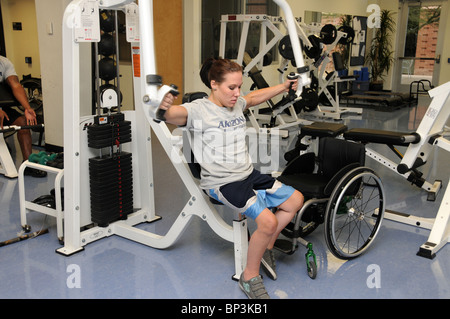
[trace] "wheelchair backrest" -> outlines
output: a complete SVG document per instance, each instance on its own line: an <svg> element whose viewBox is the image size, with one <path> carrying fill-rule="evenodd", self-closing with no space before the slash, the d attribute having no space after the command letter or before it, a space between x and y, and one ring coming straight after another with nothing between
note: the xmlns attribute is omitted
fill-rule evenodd
<svg viewBox="0 0 450 319"><path fill-rule="evenodd" d="M322 175L328 178L332 178L339 170L350 164L358 163L363 167L365 163L365 148L363 144L335 138L324 137L320 139L319 144L318 162L319 170Z"/></svg>

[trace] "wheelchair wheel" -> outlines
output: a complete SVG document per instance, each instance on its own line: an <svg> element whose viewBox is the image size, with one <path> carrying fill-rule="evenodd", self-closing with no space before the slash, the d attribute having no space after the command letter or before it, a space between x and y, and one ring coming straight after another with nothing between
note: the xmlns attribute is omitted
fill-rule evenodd
<svg viewBox="0 0 450 319"><path fill-rule="evenodd" d="M327 206L325 218L325 237L327 245L331 252L337 257L343 259L349 259L354 258L365 252L373 242L380 228L384 214L385 206L385 200L384 189L380 179L371 168L364 167L359 167L352 170L341 179L332 193Z"/></svg>

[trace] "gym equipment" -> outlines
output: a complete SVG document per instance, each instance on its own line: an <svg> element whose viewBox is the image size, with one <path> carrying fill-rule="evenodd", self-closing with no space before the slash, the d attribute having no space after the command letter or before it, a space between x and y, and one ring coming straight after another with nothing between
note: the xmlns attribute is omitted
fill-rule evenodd
<svg viewBox="0 0 450 319"><path fill-rule="evenodd" d="M342 42L351 41L353 35L352 36L351 28L341 28L336 31L337 35L332 43L328 45L326 50L321 53L321 57L314 62L311 68L318 80L317 91L318 96L325 96L326 102L319 103L318 107L308 113L310 115L320 117L330 118L335 120L339 120L343 114L351 114L362 115L362 108L352 107L341 107L340 102L340 98L339 85L342 83L347 83L350 81L354 81L358 78L354 76L343 76L339 74L345 69L343 63L341 54L336 51L332 52L336 45ZM335 69L332 74L325 75L326 71L326 66L332 61Z"/></svg>
<svg viewBox="0 0 450 319"><path fill-rule="evenodd" d="M261 74L261 69L264 64L264 56L280 41L278 46L280 50L281 55L285 54L297 67L295 74L299 79L297 91L294 99L286 97L282 99L276 104L270 100L267 103L269 107L267 112L267 107L255 106L249 109L248 117L254 128L259 132L277 134L283 137L287 137L288 133L285 128L310 122L299 119L293 106L293 104L303 97L301 95L303 87L308 87L311 81L308 75L308 69L304 64L303 56L300 45L300 39L297 35L296 26L296 22L291 13L285 19L264 15L221 15L221 21L219 55L225 58L225 44L227 37L227 23L242 23L242 28L240 38L240 42L236 62L244 66L243 72L245 76L249 76L253 81L255 86L260 89L269 86ZM261 28L261 32L259 52L252 58L249 53L245 51L250 23L259 23ZM280 22L290 29L289 34L284 36L275 24ZM275 35L267 44L266 42L268 29ZM261 129L258 119L269 123L264 123ZM310 47L311 43L307 40L307 46ZM285 9L290 11L290 7ZM285 81L283 77L280 81ZM284 114L288 110L288 115Z"/></svg>
<svg viewBox="0 0 450 319"><path fill-rule="evenodd" d="M55 160L58 154L56 153L50 154L44 151L40 151L42 152L31 154L28 159L29 161L34 163L38 163L42 165L46 165L48 161L52 161Z"/></svg>
<svg viewBox="0 0 450 319"><path fill-rule="evenodd" d="M63 26L64 136L65 153L64 160L64 246L56 250L59 254L67 256L83 250L87 244L114 234L154 248L166 249L176 242L186 228L193 216L199 216L222 238L234 244L235 264L234 279L238 279L245 266L248 241L246 220L237 215L230 226L219 215L214 205L199 187L199 183L192 175L182 149L182 136L172 134L164 122L157 118L160 103L166 94L175 89L167 85L160 86L162 82L156 72L153 32L153 1L140 1L139 7L130 1L107 0L95 1L73 0L65 10ZM83 24L73 23L82 21L95 29L98 24L98 9L124 10L127 20L135 20L139 17L140 43L132 43L134 57L131 61L140 61L141 77L133 76L136 106L136 110L123 112L125 119L131 121L131 133L134 138L128 143L122 144L121 155L125 152L133 154L132 166L133 210L126 218L112 221L103 227L92 222L90 202L90 191L88 167L89 158L99 156L100 150L88 147L87 128L94 124L94 116L80 117L79 83L80 43L91 42L93 38L99 38L91 34L83 36ZM139 223L158 221L160 217L156 215L155 206L150 127L159 140L190 195L190 198L167 233L163 236L135 227ZM283 1L277 1L284 10L288 4ZM40 165L25 162L20 169L28 165ZM81 12L87 13L81 20ZM61 188L55 185L56 191Z"/></svg>
<svg viewBox="0 0 450 319"><path fill-rule="evenodd" d="M102 80L106 81L110 81L116 77L116 63L113 58L107 57L103 57L99 62L99 76Z"/></svg>
<svg viewBox="0 0 450 319"><path fill-rule="evenodd" d="M273 134L278 134L282 137L288 137L288 132L282 129L297 124L309 124L310 122L306 120L300 120L296 115L296 111L295 107L297 103L302 103L307 104L306 100L302 101L302 100L292 104L292 101L296 99L295 92L290 92L287 97L283 97L279 102L275 103L269 99L267 102L270 108L261 108L258 106L248 109L248 117L254 128L258 129L258 133L266 130ZM265 80L261 73L255 65L249 72L248 75L253 81L256 88L260 89L268 87L270 86ZM243 64L245 67L252 59L246 51ZM290 118L286 119L280 114L289 107ZM257 119L263 119L269 123L263 124L263 128L261 129ZM302 99L307 96L304 95L305 90L302 93ZM276 130L272 130L272 128L276 128ZM264 111L269 110L269 113Z"/></svg>
<svg viewBox="0 0 450 319"><path fill-rule="evenodd" d="M345 139L360 142L366 145L366 155L419 188L428 192L428 201L435 201L442 187L442 180L436 180L433 184L423 179L419 168L425 164L430 154L436 147L450 152L450 142L448 138L449 134L446 124L450 115L450 81L440 86L428 91L432 100L425 115L416 132L400 132L358 128L348 130L345 126L339 127L338 123L315 123L301 128L302 132L296 144L296 148L286 154L289 160L308 148L308 145L302 145L301 140L306 136L321 137L329 135L334 137L341 136ZM450 198L450 188L447 187L435 218L424 218L390 210L385 211L384 218L409 225L430 230L429 238L419 249L417 255L432 259L443 246L450 241L450 212L448 205ZM398 163L370 148L370 143L386 144L400 160ZM402 155L395 146L407 146L406 152Z"/></svg>
<svg viewBox="0 0 450 319"><path fill-rule="evenodd" d="M22 241L28 239L37 237L44 234L48 233L48 229L42 229L44 230L37 231L30 234L25 234L12 239L1 242L0 243L0 247L1 247L14 243Z"/></svg>
<svg viewBox="0 0 450 319"><path fill-rule="evenodd" d="M105 33L101 35L101 39L99 43L98 44L98 50L101 55L108 56L108 57L114 54L115 52L115 41L114 36L109 33Z"/></svg>
<svg viewBox="0 0 450 319"><path fill-rule="evenodd" d="M434 88L434 87L429 80L422 79L417 81L412 81L410 85L409 95L410 99L414 99L417 104L419 96L420 95L428 95L428 91Z"/></svg>
<svg viewBox="0 0 450 319"><path fill-rule="evenodd" d="M57 229L63 233L64 245L56 251L67 256L82 250L91 242L113 235L117 235L154 248L163 249L174 244L187 227L193 216L197 216L208 223L219 236L234 244L235 260L235 280L239 277L245 266L248 240L246 220L237 216L230 226L220 216L214 206L200 188L198 182L191 174L181 148L181 136L173 135L163 121L157 121L158 106L166 93L176 91L173 87L161 85L162 81L156 74L153 33L153 1L141 1L139 8L134 2L113 0L93 1L73 0L66 9L63 24L64 136L65 154L63 171L50 167L46 168L64 173L64 226L59 222L63 218L58 218ZM73 22L81 21L80 16L82 11L93 14L82 17L84 22L93 26L98 25L98 14L100 9L121 10L125 12L127 21L139 19L140 43L133 41L133 62L140 61L142 77L135 73L133 79L136 110L123 112L124 120L130 122L132 140L127 143L113 146L114 154L106 154L100 149L89 147L88 143L100 143L103 147L103 141L88 141L92 126L103 121L102 117L88 116L80 117L79 83L80 43L91 42L93 37L80 37L82 25ZM160 219L155 210L155 206L150 128L154 132L172 162L174 167L190 194L190 198L167 233L162 236L134 226L147 222L154 222ZM123 209L132 207L132 212L127 214L126 219L116 215L115 220L105 219L102 212L93 218L91 212L98 207L91 205L90 197L91 192L102 186L91 177L96 177L111 169L117 168L114 157L118 148L122 160L128 161L127 153L132 154L132 159L128 165L133 179L126 178L121 180L133 191L133 197L123 194ZM43 212L47 207L25 203L25 208ZM40 165L26 161L21 167ZM60 207L60 191L56 191L56 197ZM20 186L22 200L24 197L24 184ZM108 120L117 113L111 113L104 116ZM89 160L95 172L89 173ZM55 185L55 190L60 190L60 185ZM97 218L103 219L98 223Z"/></svg>
<svg viewBox="0 0 450 319"><path fill-rule="evenodd" d="M389 168L417 186L428 192L428 200L435 200L442 185L442 181L438 180L432 184L421 178L422 174L418 171L419 167L425 164L434 147L450 152L450 143L446 123L450 116L450 82L446 83L428 91L432 100L416 132L410 133L402 133L385 131L356 129L350 130L343 134L345 138L360 141L366 143L384 143L389 145L394 152L401 159L400 163L395 163L379 153L369 149L367 155ZM386 211L386 218L406 224L431 230L428 241L419 247L418 255L432 259L438 250L450 241L450 212L448 205L450 198L450 186L446 191L443 196L441 204L435 218L423 218L391 211ZM408 146L403 156L392 145L402 145Z"/></svg>
<svg viewBox="0 0 450 319"><path fill-rule="evenodd" d="M36 125L29 125L19 126L15 125L5 126L1 129L0 128L0 133L13 132L25 129L40 130L44 128L44 124L38 124Z"/></svg>
<svg viewBox="0 0 450 319"><path fill-rule="evenodd" d="M337 30L335 26L331 24L326 24L321 28L320 33L320 37L323 43L327 45L334 43L337 37Z"/></svg>
<svg viewBox="0 0 450 319"><path fill-rule="evenodd" d="M337 30L338 32L342 32L346 34L346 36L345 37L341 37L338 41L339 44L350 45L353 41L355 36L355 32L353 28L352 27L343 25L344 26L340 26Z"/></svg>

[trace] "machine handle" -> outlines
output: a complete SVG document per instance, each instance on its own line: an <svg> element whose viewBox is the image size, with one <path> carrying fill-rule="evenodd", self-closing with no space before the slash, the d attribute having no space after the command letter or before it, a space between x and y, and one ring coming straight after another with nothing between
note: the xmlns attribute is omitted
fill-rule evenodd
<svg viewBox="0 0 450 319"><path fill-rule="evenodd" d="M165 86L162 88L161 89L163 94L161 99L160 100L162 101L166 95L167 94L169 93L173 95L174 96L178 96L179 94L178 88L176 85L172 84L169 86ZM166 110L159 108L158 108L155 115L156 119L154 120L158 122L162 121L165 121L165 114Z"/></svg>

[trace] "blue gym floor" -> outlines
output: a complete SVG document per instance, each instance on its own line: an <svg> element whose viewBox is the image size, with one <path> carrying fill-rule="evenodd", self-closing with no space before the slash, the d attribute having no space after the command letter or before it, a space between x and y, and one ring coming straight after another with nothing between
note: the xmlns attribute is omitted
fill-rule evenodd
<svg viewBox="0 0 450 319"><path fill-rule="evenodd" d="M114 235L87 245L83 251L69 257L58 254L54 251L61 247L56 235L55 218L32 212L27 219L33 231L48 227L49 233L35 238L0 247L0 298L23 298L27 299L44 298L76 299L81 298L109 298L220 299L247 299L231 278L234 272L233 245L217 236L202 220L196 217L175 245L165 250L157 250ZM292 255L277 254L278 278L275 282L265 276L264 282L271 297L275 299L323 298L342 299L417 299L445 299L450 297L450 245L444 246L432 260L416 256L419 247L427 241L430 231L388 220L384 220L377 238L367 253L353 260L346 261L335 258L329 251L324 240L322 225L307 238L314 246L318 264L318 274L316 279L311 279L307 276L303 246ZM449 180L450 168L450 153L437 150L422 169L425 178L430 181L442 179L444 186L436 202L428 202L426 193L379 164L368 159L367 164L381 176L386 192L388 209L419 216L434 217L437 211ZM185 203L188 195L159 144L155 142L153 148L156 208L163 220L140 227L163 234L167 231ZM408 107L388 112L365 108L362 116L343 120L350 127L363 127L390 130L416 130L430 101L427 97L421 97L418 107ZM0 241L14 238L21 230L19 211L18 181L0 176ZM41 179L26 176L27 195L30 200L49 193L53 183L52 177ZM8 139L13 157L21 160L20 154L16 155L15 136ZM289 150L295 141L292 133L285 146ZM391 151L380 147L380 152L391 158Z"/></svg>

